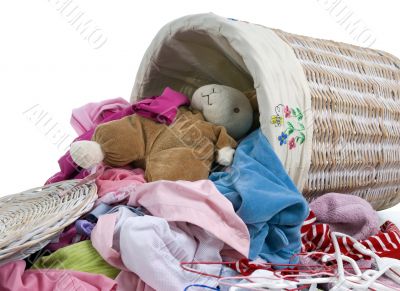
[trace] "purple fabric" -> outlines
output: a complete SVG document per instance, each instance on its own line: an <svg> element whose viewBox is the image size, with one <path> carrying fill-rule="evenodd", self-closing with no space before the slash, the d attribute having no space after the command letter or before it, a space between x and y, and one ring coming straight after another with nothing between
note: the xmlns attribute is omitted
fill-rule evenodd
<svg viewBox="0 0 400 291"><path fill-rule="evenodd" d="M181 106L190 104L190 100L184 95L167 87L160 96L154 96L140 101L132 105L128 104L125 108L120 106L113 108L117 111L110 115L103 116L99 114L95 115L96 119L96 124L100 124L119 119L135 113L143 117L151 119L157 122L169 124L173 122L176 116L178 108ZM74 163L68 151L58 160L60 171L48 179L45 184L49 184L71 179L81 179L85 177L89 174L87 171L83 170ZM95 130L95 128L93 128L78 137L73 141L91 140ZM79 116L75 115L73 119L74 124L79 123ZM101 120L102 116L105 119ZM109 103L108 106L112 106Z"/></svg>
<svg viewBox="0 0 400 291"><path fill-rule="evenodd" d="M82 235L78 233L76 228L74 224L72 224L65 228L63 232L56 238L51 241L45 248L45 249L51 251L49 252L54 252L59 249L72 244L85 240L89 239L89 236Z"/></svg>
<svg viewBox="0 0 400 291"><path fill-rule="evenodd" d="M146 118L151 119L159 123L166 123L167 125L171 124L174 120L176 116L177 112L179 106L190 105L190 100L183 94L166 87L163 92L160 96L154 96L140 101L136 103L132 106L135 113L141 116Z"/></svg>
<svg viewBox="0 0 400 291"><path fill-rule="evenodd" d="M76 232L79 234L87 236L91 236L90 235L92 231L95 226L95 224L90 222L86 220L77 220L75 223Z"/></svg>
<svg viewBox="0 0 400 291"><path fill-rule="evenodd" d="M380 229L379 226L379 219L378 214L367 201L357 196L344 194L332 193L328 193L316 199L310 203L310 208L314 213L318 222L327 224L331 227L332 231L338 231L349 235L358 240L364 240L378 233Z"/></svg>

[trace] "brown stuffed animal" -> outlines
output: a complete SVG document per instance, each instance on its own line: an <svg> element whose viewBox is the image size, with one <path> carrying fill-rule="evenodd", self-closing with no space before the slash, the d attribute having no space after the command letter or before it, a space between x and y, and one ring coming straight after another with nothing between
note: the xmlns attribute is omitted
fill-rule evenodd
<svg viewBox="0 0 400 291"><path fill-rule="evenodd" d="M133 115L98 126L91 141L81 141L71 144L71 156L78 165L84 168L88 168L102 161L108 165L116 167L130 164L135 167L144 168L146 181L167 180L187 180L192 181L207 179L214 159L221 165L230 165L232 161L236 142L227 132L224 126L219 125L206 121L202 113L196 110L191 111L186 107L180 107L174 122L170 126L137 115ZM211 97L216 99L225 108L229 108L229 114L235 114L239 105L243 108L243 97L251 109L250 104L246 97L238 90L228 87L216 85L211 85L213 89L207 97L207 105ZM218 99L221 95L212 95L222 90L224 93L229 91L232 96L240 96L240 98L235 97L225 100ZM241 132L245 130L243 126L243 118L239 118L242 122L234 129L243 128ZM202 94L197 98L205 99ZM234 115L229 122L235 121ZM252 110L246 116L252 116ZM201 107L203 112L208 109ZM203 91L209 88L201 87ZM199 105L203 100L197 100ZM241 101L235 103L235 99ZM251 119L248 128L251 126ZM243 114L244 110L238 115ZM221 112L223 116L223 107Z"/></svg>

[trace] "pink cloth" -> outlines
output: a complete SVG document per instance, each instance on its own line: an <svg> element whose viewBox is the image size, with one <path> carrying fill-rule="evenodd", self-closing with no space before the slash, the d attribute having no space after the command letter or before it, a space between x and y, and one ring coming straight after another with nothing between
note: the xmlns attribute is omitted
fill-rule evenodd
<svg viewBox="0 0 400 291"><path fill-rule="evenodd" d="M142 206L149 211L152 215L164 218L168 221L182 221L191 223L200 227L208 231L236 251L237 258L248 257L250 243L248 230L241 218L236 214L233 208L232 203L219 192L212 181L208 180L194 181L196 182L184 181L159 181L143 184L135 188L130 195L128 205L135 206Z"/></svg>
<svg viewBox="0 0 400 291"><path fill-rule="evenodd" d="M245 224L236 214L230 201L218 192L213 183L207 179L195 182L183 181L159 181L143 184L133 188L129 196L129 205L142 206L148 210L152 215L160 217L172 222L187 222L200 227L225 243L225 249L232 256L238 258L247 257L250 245L249 233ZM117 246L113 244L114 229L117 222L118 214L114 213L101 216L91 234L92 243L102 257L110 264L124 271L116 279L119 285L119 291L131 290L152 291L153 289L145 284L136 274L129 272L123 263Z"/></svg>
<svg viewBox="0 0 400 291"><path fill-rule="evenodd" d="M367 201L357 196L353 195L334 193L328 193L319 197L310 203L310 208L316 216L316 222L328 224L332 231L342 232L351 236L358 240L364 240L378 233L380 229L380 226L378 214Z"/></svg>
<svg viewBox="0 0 400 291"><path fill-rule="evenodd" d="M179 92L175 91L168 87L166 87L160 96L155 96L139 101L133 105L133 111L137 114L149 119L151 119L159 123L165 123L169 125L173 122L176 116L177 112L179 106L190 105L190 100L186 96Z"/></svg>
<svg viewBox="0 0 400 291"><path fill-rule="evenodd" d="M131 271L139 276L143 281L156 290L170 291L183 290L187 286L193 284L200 284L214 287L218 286L218 281L215 277L207 276L200 276L182 269L180 262L223 262L220 253L224 245L224 243L208 232L197 226L183 222L168 222L162 218L147 215L127 218L122 224L120 234L120 251L122 260L125 266ZM211 264L207 265L195 265L192 267L198 271L216 276L220 275L222 266L217 264Z"/></svg>
<svg viewBox="0 0 400 291"><path fill-rule="evenodd" d="M119 251L119 246L113 244L114 237L114 233L118 217L118 213L113 213L100 216L96 225L91 234L91 238L93 246L106 261L111 265L121 270L116 279L118 286L118 291L155 291L155 290L142 281L136 274L130 272L123 263Z"/></svg>
<svg viewBox="0 0 400 291"><path fill-rule="evenodd" d="M124 99L120 97L116 98L110 99L99 102L93 103L89 103L81 107L72 110L72 114L70 123L79 136L86 132L94 128L108 118L113 114L120 111L130 105L130 103Z"/></svg>
<svg viewBox="0 0 400 291"><path fill-rule="evenodd" d="M25 271L25 261L16 261L0 266L0 291L49 291L74 290L97 291L106 291L117 290L117 285L115 281L102 275L99 275L74 271L47 269L49 270L29 270Z"/></svg>
<svg viewBox="0 0 400 291"><path fill-rule="evenodd" d="M146 180L144 178L144 172L141 168L136 169L112 168L107 168L100 177L96 179L96 184L98 188L98 196L101 197L110 192L119 193L123 192L130 187L140 184L146 183Z"/></svg>

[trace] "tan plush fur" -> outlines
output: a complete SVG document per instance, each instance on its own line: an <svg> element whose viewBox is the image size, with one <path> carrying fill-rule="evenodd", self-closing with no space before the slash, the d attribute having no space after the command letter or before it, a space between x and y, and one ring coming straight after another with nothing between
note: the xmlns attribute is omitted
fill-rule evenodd
<svg viewBox="0 0 400 291"><path fill-rule="evenodd" d="M236 148L236 141L228 135L225 128L205 121L203 115L199 112L193 112L184 107L180 107L175 122L170 125L160 124L137 115L133 115L98 126L92 139L100 144L105 156L104 162L111 166L124 166L130 164L145 169L145 176L147 181L166 180L185 180L194 181L208 178L209 172L216 155L216 150L226 147Z"/></svg>

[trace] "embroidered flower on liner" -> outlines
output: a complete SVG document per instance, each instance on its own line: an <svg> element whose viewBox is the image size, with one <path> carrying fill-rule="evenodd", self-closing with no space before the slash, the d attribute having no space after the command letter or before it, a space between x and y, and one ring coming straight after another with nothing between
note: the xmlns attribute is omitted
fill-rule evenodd
<svg viewBox="0 0 400 291"><path fill-rule="evenodd" d="M287 144L289 150L295 149L297 144L302 145L305 140L305 127L302 121L304 116L302 112L299 107L292 108L287 105L280 104L274 108L277 115L273 115L271 119L271 123L278 127L287 124L285 129L278 138L278 140L281 146ZM289 141L286 140L290 137Z"/></svg>
<svg viewBox="0 0 400 291"><path fill-rule="evenodd" d="M289 150L290 149L292 149L296 147L296 145L295 138L293 137L291 138L290 139L288 143Z"/></svg>
<svg viewBox="0 0 400 291"><path fill-rule="evenodd" d="M289 107L290 106L285 105L287 106L284 106L283 113L284 111L284 117L286 118L290 118L291 116L291 111Z"/></svg>
<svg viewBox="0 0 400 291"><path fill-rule="evenodd" d="M280 136L278 138L279 141L281 146L284 144L286 144L288 135L284 132L282 132Z"/></svg>

